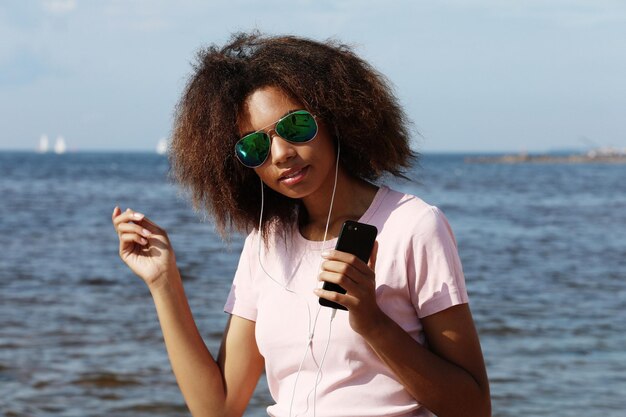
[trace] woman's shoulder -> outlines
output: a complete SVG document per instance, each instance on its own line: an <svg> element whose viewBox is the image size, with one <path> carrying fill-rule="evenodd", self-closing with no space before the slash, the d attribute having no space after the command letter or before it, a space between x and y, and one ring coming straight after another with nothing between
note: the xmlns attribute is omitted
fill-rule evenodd
<svg viewBox="0 0 626 417"><path fill-rule="evenodd" d="M383 195L376 210L369 219L373 224L378 225L388 231L391 230L400 235L427 235L436 233L442 229L449 229L448 221L442 211L436 206L428 203L419 197L415 195L395 190L384 185L381 189Z"/></svg>
<svg viewBox="0 0 626 417"><path fill-rule="evenodd" d="M418 196L393 189L387 186L381 186L379 191L380 197L375 211L371 217L388 217L392 215L395 217L403 217L406 222L418 222L429 219L433 219L442 214L439 208L426 202Z"/></svg>

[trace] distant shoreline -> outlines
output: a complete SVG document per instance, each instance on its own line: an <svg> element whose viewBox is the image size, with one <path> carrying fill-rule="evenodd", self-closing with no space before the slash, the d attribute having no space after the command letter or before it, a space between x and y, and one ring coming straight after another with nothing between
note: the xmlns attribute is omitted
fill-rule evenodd
<svg viewBox="0 0 626 417"><path fill-rule="evenodd" d="M465 163L474 164L593 164L626 164L626 149L617 151L609 148L591 151L584 153L530 153L526 152L514 153L492 152L456 151L445 152L439 151L425 151L419 153L423 157L445 157L449 156L462 159ZM167 154L159 154L154 151L139 149L117 150L70 150L61 154L50 152L42 153L35 150L21 149L0 149L0 155L24 155L45 157L66 158L76 156L134 155L139 156L153 156L157 158L167 158Z"/></svg>
<svg viewBox="0 0 626 417"><path fill-rule="evenodd" d="M508 164L537 163L583 164L591 163L608 164L626 164L626 152L616 151L611 150L609 151L591 151L584 154L558 155L521 153L496 156L475 156L465 158L465 163L489 164L487 163Z"/></svg>

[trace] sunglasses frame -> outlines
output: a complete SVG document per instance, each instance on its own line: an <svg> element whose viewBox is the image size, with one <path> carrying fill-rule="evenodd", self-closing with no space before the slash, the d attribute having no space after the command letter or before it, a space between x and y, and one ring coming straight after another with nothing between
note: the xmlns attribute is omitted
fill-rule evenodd
<svg viewBox="0 0 626 417"><path fill-rule="evenodd" d="M254 132L249 133L240 138L235 144L235 155L237 160L243 165L248 168L257 168L261 166L266 162L270 155L271 146L273 135L270 134L272 131L282 139L293 144L302 144L310 142L316 137L319 131L319 125L317 122L317 117L305 109L296 109L283 116L275 122L264 127ZM283 137L277 132L275 127L266 132L266 129L271 126L276 126L284 120L296 112L305 112L312 117L315 123L315 134L309 139L305 141L292 141ZM266 156L262 162L257 165L248 165L240 158L237 152L237 144L252 135L259 134L257 133L262 133L269 144L269 148Z"/></svg>

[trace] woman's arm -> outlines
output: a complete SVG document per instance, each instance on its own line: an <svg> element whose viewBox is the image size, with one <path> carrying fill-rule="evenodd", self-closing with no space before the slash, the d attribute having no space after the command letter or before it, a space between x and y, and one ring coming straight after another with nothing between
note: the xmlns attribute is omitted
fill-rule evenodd
<svg viewBox="0 0 626 417"><path fill-rule="evenodd" d="M117 206L111 217L120 240L119 253L121 258L147 285L153 297L169 356L177 381L189 408L194 416L242 416L263 368L263 361L257 347L254 335L255 323L233 315L226 329L217 363L212 357L200 335L192 315L175 260L174 252L166 232L142 214L128 209L123 213Z"/></svg>
<svg viewBox="0 0 626 417"><path fill-rule="evenodd" d="M172 277L169 283L151 291L153 296L164 337L169 358L180 389L193 416L242 416L253 393L264 366L263 358L258 351L254 334L255 323L237 316L231 316L225 331L217 363L212 357L198 331L194 321L179 277Z"/></svg>
<svg viewBox="0 0 626 417"><path fill-rule="evenodd" d="M491 412L489 386L481 349L468 305L461 304L423 318L422 323L429 346L429 350L416 341L380 309L376 301L374 267L377 249L376 244L368 265L352 255L332 250L326 256L327 261L323 263L320 279L338 284L347 290L346 295L320 289L316 290L317 295L348 307L350 324L355 331L362 335L385 364L395 373L399 380L416 400L440 417L455 417L460 416L487 417Z"/></svg>
<svg viewBox="0 0 626 417"><path fill-rule="evenodd" d="M418 343L396 323L384 314L364 337L380 358L396 375L408 391L414 398L439 417L460 416L486 417L491 415L489 385L481 350L468 304L462 304L447 309L422 319L429 349Z"/></svg>

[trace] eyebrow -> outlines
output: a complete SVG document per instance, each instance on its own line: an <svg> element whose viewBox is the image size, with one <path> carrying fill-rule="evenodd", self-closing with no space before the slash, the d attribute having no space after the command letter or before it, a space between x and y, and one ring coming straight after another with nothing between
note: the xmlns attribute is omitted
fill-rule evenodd
<svg viewBox="0 0 626 417"><path fill-rule="evenodd" d="M288 111L278 118L277 121L260 129L253 131L248 131L242 134L242 138L252 133L255 133L264 130L268 127L273 125L274 124L278 123L278 121L279 121L288 115L301 109L293 109Z"/></svg>

